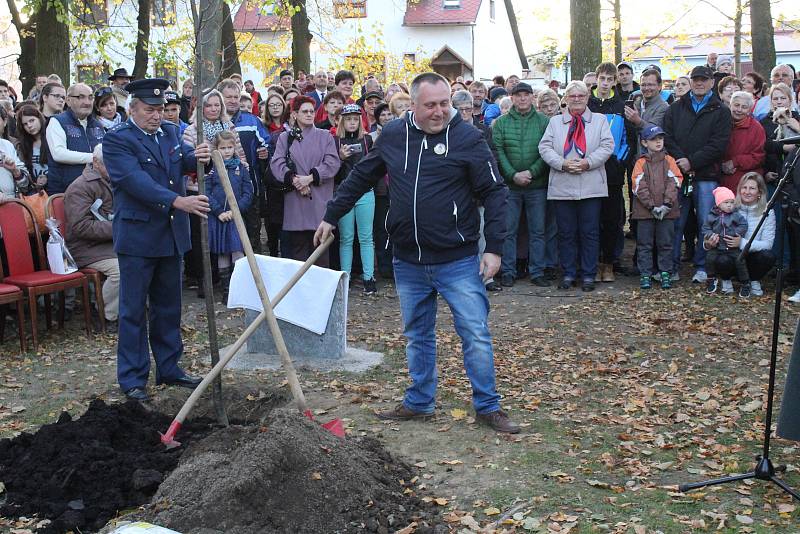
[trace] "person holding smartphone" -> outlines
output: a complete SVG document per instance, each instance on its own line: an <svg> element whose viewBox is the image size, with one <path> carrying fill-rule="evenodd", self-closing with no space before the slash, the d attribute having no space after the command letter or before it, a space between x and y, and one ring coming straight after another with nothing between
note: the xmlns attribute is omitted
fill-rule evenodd
<svg viewBox="0 0 800 534"><path fill-rule="evenodd" d="M375 207L374 189L370 189L356 202L354 207L339 220L339 252L341 269L349 274L352 270L354 237L357 228L362 267L364 288L364 294L377 294L376 283L374 277L374 250L373 227ZM342 163L334 181L336 186L347 177L352 169L372 148L373 141L371 136L366 134L361 119L361 108L355 104L348 104L343 107L338 120L336 131L336 141L339 155Z"/></svg>

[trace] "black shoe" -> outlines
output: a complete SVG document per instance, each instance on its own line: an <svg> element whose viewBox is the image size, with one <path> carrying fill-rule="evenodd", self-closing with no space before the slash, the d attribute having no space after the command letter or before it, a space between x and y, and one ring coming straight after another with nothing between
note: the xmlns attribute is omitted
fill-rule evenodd
<svg viewBox="0 0 800 534"><path fill-rule="evenodd" d="M185 375L179 378L171 380L166 380L158 382L157 385L164 384L170 386L177 386L186 388L190 389L194 389L202 382L202 378L198 377L194 377L189 375Z"/></svg>
<svg viewBox="0 0 800 534"><path fill-rule="evenodd" d="M127 399L139 402L147 402L150 400L145 388L143 387L135 387L128 390L124 393Z"/></svg>
<svg viewBox="0 0 800 534"><path fill-rule="evenodd" d="M546 279L550 281L554 281L557 280L558 276L557 269L553 267L547 267L546 269L545 267L544 275Z"/></svg>
<svg viewBox="0 0 800 534"><path fill-rule="evenodd" d="M569 278L564 278L559 284L557 287L561 290L566 290L571 288L574 282L575 281Z"/></svg>
<svg viewBox="0 0 800 534"><path fill-rule="evenodd" d="M105 325L105 333L110 334L116 334L118 331L118 322L117 320L113 321L106 320Z"/></svg>
<svg viewBox="0 0 800 534"><path fill-rule="evenodd" d="M485 285L485 288L487 291L494 292L502 291L502 287L496 282L492 280Z"/></svg>
<svg viewBox="0 0 800 534"><path fill-rule="evenodd" d="M581 288L583 292L590 292L594 290L595 289L595 285L594 281L590 280L585 280L582 282L582 286Z"/></svg>
<svg viewBox="0 0 800 534"><path fill-rule="evenodd" d="M547 279L545 276L539 276L537 277L532 277L530 281L534 285L538 287L548 287L552 284Z"/></svg>
<svg viewBox="0 0 800 534"><path fill-rule="evenodd" d="M503 274L501 277L501 285L504 287L513 287L515 280L513 275L511 274Z"/></svg>
<svg viewBox="0 0 800 534"><path fill-rule="evenodd" d="M373 278L369 280L363 280L364 288L363 290L365 295L372 295L377 294L376 282Z"/></svg>

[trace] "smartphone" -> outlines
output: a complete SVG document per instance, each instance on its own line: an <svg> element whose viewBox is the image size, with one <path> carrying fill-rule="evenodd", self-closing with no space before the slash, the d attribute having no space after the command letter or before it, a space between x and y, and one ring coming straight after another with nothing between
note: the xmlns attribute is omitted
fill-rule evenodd
<svg viewBox="0 0 800 534"><path fill-rule="evenodd" d="M635 107L635 102L633 99L629 99L625 101L625 107L627 107L631 109L634 109Z"/></svg>
<svg viewBox="0 0 800 534"><path fill-rule="evenodd" d="M351 154L358 154L363 152L363 146L359 143L357 144L349 145L349 150Z"/></svg>

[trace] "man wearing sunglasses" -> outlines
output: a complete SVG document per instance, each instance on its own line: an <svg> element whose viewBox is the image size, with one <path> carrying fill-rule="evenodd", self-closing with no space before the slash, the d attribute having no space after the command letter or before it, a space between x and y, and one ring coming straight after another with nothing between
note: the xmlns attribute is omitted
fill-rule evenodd
<svg viewBox="0 0 800 534"><path fill-rule="evenodd" d="M66 93L67 110L52 117L47 126L46 135L50 155L47 190L50 195L65 192L67 187L82 173L85 165L92 162L92 153L95 146L101 142L105 130L92 113L94 98L92 88L85 84L79 83L69 87Z"/></svg>

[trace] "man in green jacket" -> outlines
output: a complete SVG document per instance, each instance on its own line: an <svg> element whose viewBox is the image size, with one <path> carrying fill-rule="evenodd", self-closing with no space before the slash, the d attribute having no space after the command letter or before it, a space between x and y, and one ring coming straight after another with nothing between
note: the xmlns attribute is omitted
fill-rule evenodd
<svg viewBox="0 0 800 534"><path fill-rule="evenodd" d="M522 209L526 211L529 247L528 254L528 271L532 284L541 287L549 286L550 282L545 276L545 223L549 167L539 155L538 145L548 125L548 118L533 108L533 90L527 83L521 82L512 90L513 105L509 112L496 120L493 125L493 138L497 151L499 168L509 188L507 215L507 233L504 244L501 271L501 285L508 287L513 286L516 272L516 249L517 235Z"/></svg>

